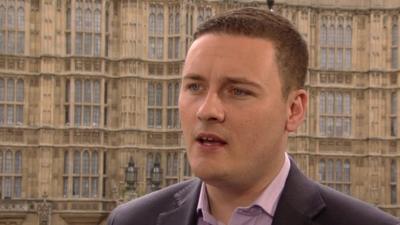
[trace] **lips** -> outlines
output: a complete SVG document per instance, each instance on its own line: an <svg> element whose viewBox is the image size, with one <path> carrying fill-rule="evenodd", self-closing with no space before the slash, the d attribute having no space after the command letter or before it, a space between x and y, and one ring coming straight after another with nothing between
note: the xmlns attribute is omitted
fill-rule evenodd
<svg viewBox="0 0 400 225"><path fill-rule="evenodd" d="M200 143L201 145L210 146L219 146L227 144L227 142L222 138L217 135L209 133L200 133L200 134L196 136L196 141Z"/></svg>

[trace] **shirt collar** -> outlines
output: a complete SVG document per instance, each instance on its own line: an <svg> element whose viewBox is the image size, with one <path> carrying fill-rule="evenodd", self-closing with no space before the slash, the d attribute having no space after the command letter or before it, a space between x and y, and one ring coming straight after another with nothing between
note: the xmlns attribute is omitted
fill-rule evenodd
<svg viewBox="0 0 400 225"><path fill-rule="evenodd" d="M286 152L284 162L284 163L279 173L257 199L250 206L244 208L250 208L254 206L258 206L262 208L266 213L272 217L274 216L275 212L278 202L286 181L290 168L290 161ZM206 220L210 220L208 219L214 220L209 211L208 198L205 183L203 182L202 184L197 207L197 212L199 217L202 216Z"/></svg>

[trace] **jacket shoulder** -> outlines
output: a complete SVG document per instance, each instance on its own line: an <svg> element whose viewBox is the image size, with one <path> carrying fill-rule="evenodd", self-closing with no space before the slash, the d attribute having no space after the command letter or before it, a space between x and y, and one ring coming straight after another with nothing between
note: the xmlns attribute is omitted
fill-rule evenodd
<svg viewBox="0 0 400 225"><path fill-rule="evenodd" d="M129 225L133 224L138 225L146 224L147 225L156 224L158 215L164 212L169 211L179 206L179 193L185 190L189 189L194 188L199 185L200 181L197 179L193 179L176 184L170 186L143 196L120 205L114 209L111 213L108 218L108 225Z"/></svg>
<svg viewBox="0 0 400 225"><path fill-rule="evenodd" d="M400 225L400 220L372 205L352 197L344 194L333 189L320 184L315 184L319 187L321 196L324 200L325 206L324 210L315 218L318 224L322 224L326 225L333 224L333 220L335 225Z"/></svg>

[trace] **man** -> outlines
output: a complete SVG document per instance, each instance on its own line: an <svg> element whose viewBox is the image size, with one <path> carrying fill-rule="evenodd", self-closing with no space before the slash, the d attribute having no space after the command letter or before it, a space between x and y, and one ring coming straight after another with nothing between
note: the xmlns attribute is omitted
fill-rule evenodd
<svg viewBox="0 0 400 225"><path fill-rule="evenodd" d="M400 224L399 220L369 205L311 181L304 176L286 154L288 137L289 132L295 131L303 121L308 97L304 89L308 60L307 46L301 36L285 18L262 9L245 8L225 13L206 22L199 27L194 36L195 40L188 51L183 71L182 85L179 101L181 123L189 161L193 172L197 178L158 191L118 207L109 217L109 225L192 225L240 225L244 224L287 225L321 224L326 225L355 225Z"/></svg>

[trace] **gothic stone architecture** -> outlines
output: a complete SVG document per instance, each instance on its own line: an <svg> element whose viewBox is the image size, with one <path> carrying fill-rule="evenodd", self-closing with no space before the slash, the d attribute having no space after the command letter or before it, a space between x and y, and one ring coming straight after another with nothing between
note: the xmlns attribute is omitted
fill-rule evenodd
<svg viewBox="0 0 400 225"><path fill-rule="evenodd" d="M177 109L177 99L184 56L192 40L192 33L197 25L211 16L229 9L246 6L266 7L265 1L230 0L0 0L0 225L31 225L104 224L108 213L118 204L129 199L189 178L191 174L186 158L182 141ZM274 7L275 12L283 15L294 23L309 44L310 66L306 85L311 97L306 121L299 131L290 137L289 151L308 176L338 190L369 202L395 215L400 216L399 162L400 156L399 107L400 93L399 46L400 2L396 0L278 0Z"/></svg>

